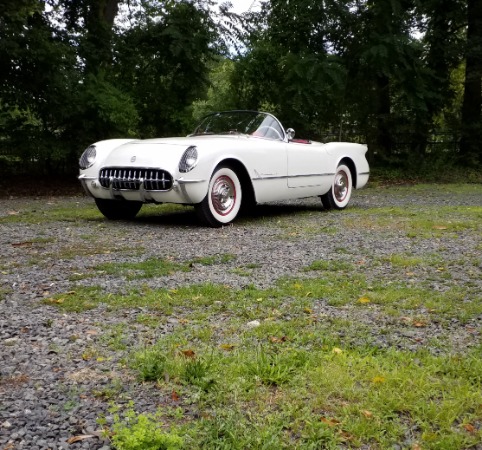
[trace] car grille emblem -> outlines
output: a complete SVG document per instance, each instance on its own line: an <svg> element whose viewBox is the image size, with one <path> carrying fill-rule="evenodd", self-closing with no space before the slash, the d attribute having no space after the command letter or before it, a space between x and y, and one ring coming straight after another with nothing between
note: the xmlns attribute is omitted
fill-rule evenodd
<svg viewBox="0 0 482 450"><path fill-rule="evenodd" d="M132 156L130 161L133 163L136 161L136 156Z"/></svg>

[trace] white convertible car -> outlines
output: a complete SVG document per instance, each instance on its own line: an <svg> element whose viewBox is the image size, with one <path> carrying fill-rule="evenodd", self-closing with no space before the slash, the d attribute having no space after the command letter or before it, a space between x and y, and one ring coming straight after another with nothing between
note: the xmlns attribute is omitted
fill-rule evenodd
<svg viewBox="0 0 482 450"><path fill-rule="evenodd" d="M241 209L248 209L258 203L319 196L325 209L342 209L347 206L354 188L362 188L368 182L369 168L365 155L367 150L365 145L341 142L323 143L294 139L294 130L284 128L272 114L252 111L229 111L211 114L203 119L192 135L185 137L141 140L115 139L98 142L88 147L80 157L80 180L86 192L93 197L100 212L109 219L129 219L135 217L143 203L173 203L194 205L200 219L206 225L217 227L230 223L237 217Z"/></svg>

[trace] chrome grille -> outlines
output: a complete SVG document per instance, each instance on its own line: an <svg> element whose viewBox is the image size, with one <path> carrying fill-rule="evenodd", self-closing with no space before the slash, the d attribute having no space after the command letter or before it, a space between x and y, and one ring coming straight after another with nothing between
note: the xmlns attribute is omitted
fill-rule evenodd
<svg viewBox="0 0 482 450"><path fill-rule="evenodd" d="M113 190L139 190L143 183L143 190L152 191L166 191L172 189L172 177L166 170L147 168L133 168L111 167L101 169L99 176L100 184L105 188L110 188L112 183Z"/></svg>

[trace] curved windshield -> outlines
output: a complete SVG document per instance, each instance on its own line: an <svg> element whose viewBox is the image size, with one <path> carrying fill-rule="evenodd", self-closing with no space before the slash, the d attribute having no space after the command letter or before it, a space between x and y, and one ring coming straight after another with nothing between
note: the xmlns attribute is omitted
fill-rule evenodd
<svg viewBox="0 0 482 450"><path fill-rule="evenodd" d="M275 117L265 113L250 111L229 111L227 112L221 112L212 114L204 118L200 124L195 130L193 135L234 134L245 134L269 139L284 140L284 131Z"/></svg>

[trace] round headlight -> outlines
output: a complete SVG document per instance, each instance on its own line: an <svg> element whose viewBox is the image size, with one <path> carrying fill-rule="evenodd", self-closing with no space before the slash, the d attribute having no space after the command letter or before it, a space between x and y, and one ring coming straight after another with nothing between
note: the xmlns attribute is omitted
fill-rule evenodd
<svg viewBox="0 0 482 450"><path fill-rule="evenodd" d="M93 144L84 151L79 161L79 163L80 169L84 170L87 169L93 165L95 161L96 157L96 148Z"/></svg>
<svg viewBox="0 0 482 450"><path fill-rule="evenodd" d="M192 170L196 166L198 159L198 154L196 146L191 146L187 148L182 157L179 164L179 171L182 173L186 173Z"/></svg>

